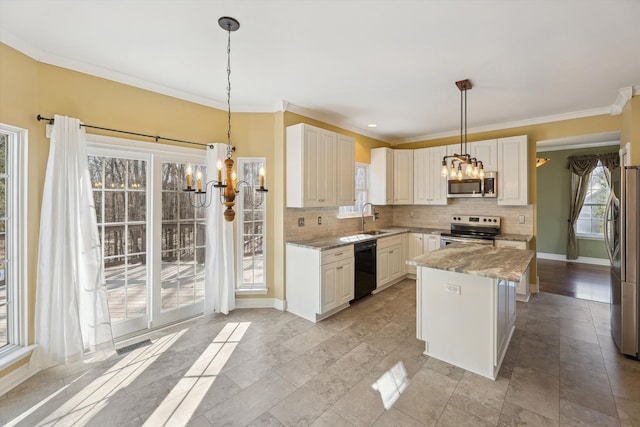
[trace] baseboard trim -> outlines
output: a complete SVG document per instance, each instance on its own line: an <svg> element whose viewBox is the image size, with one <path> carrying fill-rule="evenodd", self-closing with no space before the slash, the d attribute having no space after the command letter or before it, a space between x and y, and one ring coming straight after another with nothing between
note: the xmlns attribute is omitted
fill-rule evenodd
<svg viewBox="0 0 640 427"><path fill-rule="evenodd" d="M235 302L236 304L236 308L246 309L249 308L273 308L284 312L285 306L285 301L280 299L272 298L236 298Z"/></svg>
<svg viewBox="0 0 640 427"><path fill-rule="evenodd" d="M8 374L2 377L2 381L0 381L0 396L4 395L20 384L25 381L38 372L38 369L31 368L30 363L26 363Z"/></svg>
<svg viewBox="0 0 640 427"><path fill-rule="evenodd" d="M583 263L587 264L609 266L610 264L608 259L588 257L579 257L575 260L570 260L566 259L566 254L561 254L547 253L537 252L537 258L540 259L556 260L561 261L576 263Z"/></svg>

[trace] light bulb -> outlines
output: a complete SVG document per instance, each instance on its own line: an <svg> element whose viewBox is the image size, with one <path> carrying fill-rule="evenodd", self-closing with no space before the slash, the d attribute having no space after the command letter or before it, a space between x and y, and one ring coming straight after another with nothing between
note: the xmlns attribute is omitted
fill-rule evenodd
<svg viewBox="0 0 640 427"><path fill-rule="evenodd" d="M448 173L448 169L447 167L446 160L443 160L442 163L441 175L444 177L447 177Z"/></svg>
<svg viewBox="0 0 640 427"><path fill-rule="evenodd" d="M465 174L467 175L471 175L472 173L472 165L469 163L467 163L466 166Z"/></svg>
<svg viewBox="0 0 640 427"><path fill-rule="evenodd" d="M455 167L453 162L451 163L450 174L451 178L455 178L457 175Z"/></svg>
<svg viewBox="0 0 640 427"><path fill-rule="evenodd" d="M463 175L461 165L458 165L457 176L457 177L460 181L463 177Z"/></svg>
<svg viewBox="0 0 640 427"><path fill-rule="evenodd" d="M485 175L485 173L483 169L480 169L479 174L480 178L483 179L484 179Z"/></svg>

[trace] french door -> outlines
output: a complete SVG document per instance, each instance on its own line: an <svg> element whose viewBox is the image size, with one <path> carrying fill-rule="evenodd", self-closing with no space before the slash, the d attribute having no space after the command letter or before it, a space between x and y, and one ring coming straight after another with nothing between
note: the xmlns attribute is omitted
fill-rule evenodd
<svg viewBox="0 0 640 427"><path fill-rule="evenodd" d="M101 241L108 300L114 337L119 337L181 320L203 313L205 245L205 210L191 205L188 193L182 191L186 186L186 171L189 166L196 177L199 172L206 179L205 167L199 164L204 158L200 151L198 156L176 152L164 154L89 146L89 167Z"/></svg>

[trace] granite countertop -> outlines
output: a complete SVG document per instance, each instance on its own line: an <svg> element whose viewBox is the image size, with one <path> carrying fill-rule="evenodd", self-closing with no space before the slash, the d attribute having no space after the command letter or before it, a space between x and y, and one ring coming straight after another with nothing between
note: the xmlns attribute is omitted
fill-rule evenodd
<svg viewBox="0 0 640 427"><path fill-rule="evenodd" d="M514 234L500 234L494 238L497 240L520 241L525 242L529 242L531 241L533 237L532 235Z"/></svg>
<svg viewBox="0 0 640 427"><path fill-rule="evenodd" d="M380 234L377 234L356 233L346 236L331 236L302 241L289 241L287 244L320 250L326 250L361 242L368 241L400 234L408 232L406 228L388 228L390 229L376 230L369 230Z"/></svg>
<svg viewBox="0 0 640 427"><path fill-rule="evenodd" d="M478 276L518 282L528 267L535 253L534 251L509 248L499 248L482 245L451 244L445 247L427 253L406 262L407 264L422 267L426 267Z"/></svg>

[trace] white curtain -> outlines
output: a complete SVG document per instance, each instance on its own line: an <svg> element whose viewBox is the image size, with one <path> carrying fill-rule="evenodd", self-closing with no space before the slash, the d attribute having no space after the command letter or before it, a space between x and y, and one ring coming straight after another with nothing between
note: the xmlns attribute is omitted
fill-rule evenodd
<svg viewBox="0 0 640 427"><path fill-rule="evenodd" d="M40 369L81 359L85 350L113 344L96 216L88 167L85 132L78 119L55 115L45 179L41 214L38 259L35 323L35 341L38 346L34 352L31 362L34 367Z"/></svg>
<svg viewBox="0 0 640 427"><path fill-rule="evenodd" d="M220 203L218 189L214 188L213 200L207 210L205 277L205 285L204 314L210 314L215 312L227 314L235 308L234 246L233 241L233 223L225 221L223 214L224 206ZM226 159L226 144L217 143L208 145L207 152L207 180L215 179L217 175L217 162Z"/></svg>

